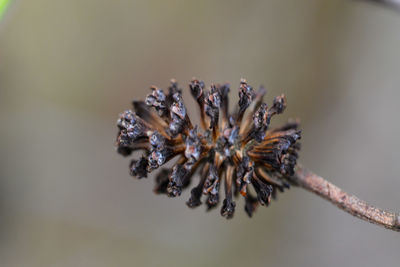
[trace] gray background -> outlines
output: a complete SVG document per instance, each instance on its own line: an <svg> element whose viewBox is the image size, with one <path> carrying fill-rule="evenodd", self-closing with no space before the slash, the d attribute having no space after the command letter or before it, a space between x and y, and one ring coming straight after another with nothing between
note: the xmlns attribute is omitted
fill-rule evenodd
<svg viewBox="0 0 400 267"><path fill-rule="evenodd" d="M339 0L211 1L130 1L81 0L61 1L47 0L27 1L20 0L13 3L0 25L0 266L358 266L397 266L399 262L400 235L356 219L316 196L296 187L283 194L268 208L259 208L252 219L247 218L240 199L234 220L226 221L216 210L206 214L203 206L192 211L186 207L187 191L181 198L170 199L152 194L153 179L137 181L128 175L129 160L117 155L113 146L117 130L115 124L118 113L128 108L132 99L144 98L152 84L165 88L174 76L185 89L193 75L208 83L229 81L233 84L232 100L237 101L236 87L242 76L255 86L263 83L268 89L268 101L283 91L288 97L288 108L278 121L300 116L303 132L300 162L339 186L378 206L393 210L400 210L400 141L399 108L400 98L400 14L392 10L358 1ZM185 90L185 100L191 113L195 117L194 102Z"/></svg>

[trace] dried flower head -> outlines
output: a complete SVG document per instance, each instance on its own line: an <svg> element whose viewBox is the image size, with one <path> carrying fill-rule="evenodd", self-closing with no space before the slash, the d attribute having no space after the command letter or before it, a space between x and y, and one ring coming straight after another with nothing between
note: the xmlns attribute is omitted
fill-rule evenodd
<svg viewBox="0 0 400 267"><path fill-rule="evenodd" d="M230 219L236 210L233 196L242 195L245 199L245 211L251 217L258 204L268 205L278 191L283 192L285 188L289 188L288 178L293 175L300 146L297 141L301 136L297 121L290 121L281 127L272 129L269 128L272 116L282 113L287 105L285 95L276 96L270 108L263 101L263 97L266 92L262 86L256 93L246 80L241 79L239 89L239 101L236 111L230 114L229 109L228 94L230 90L230 84L213 84L207 91L203 82L193 78L189 85L190 92L198 104L201 120L201 128L192 124L182 99L182 90L178 88L177 82L173 79L167 93L155 86L151 87L151 92L144 101L133 101L133 110L128 110L121 114L117 123L119 130L116 143L118 152L126 157L136 150L143 150L143 155L137 160L132 160L130 166L130 174L139 178L144 177L169 161L176 158L175 165L170 169L164 168L156 175L154 192L166 194L171 197L179 196L184 188L188 187L194 175L199 174L198 182L192 189L187 205L192 208L199 206L203 195L208 209L215 208L220 201L220 188L224 187L224 197L221 209L221 215Z"/></svg>

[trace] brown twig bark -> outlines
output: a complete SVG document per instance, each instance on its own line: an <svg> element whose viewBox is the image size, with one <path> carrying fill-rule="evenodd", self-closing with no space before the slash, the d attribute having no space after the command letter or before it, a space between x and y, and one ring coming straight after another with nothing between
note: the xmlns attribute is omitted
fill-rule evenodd
<svg viewBox="0 0 400 267"><path fill-rule="evenodd" d="M292 178L293 183L324 198L333 204L354 216L374 224L379 225L391 230L400 231L400 214L391 212L372 206L355 196L343 191L343 190L319 176L299 165L296 170L295 174Z"/></svg>
<svg viewBox="0 0 400 267"><path fill-rule="evenodd" d="M400 0L364 0L362 1L371 2L375 2L373 3L381 4L387 7L395 9L398 11L400 11Z"/></svg>

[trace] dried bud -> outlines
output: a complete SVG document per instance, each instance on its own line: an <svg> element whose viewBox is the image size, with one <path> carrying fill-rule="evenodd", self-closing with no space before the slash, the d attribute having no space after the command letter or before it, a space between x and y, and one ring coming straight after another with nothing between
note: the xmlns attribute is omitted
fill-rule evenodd
<svg viewBox="0 0 400 267"><path fill-rule="evenodd" d="M235 210L235 206L236 206L235 202L233 202L231 198L226 198L225 200L224 198L223 205L221 211L221 215L227 218L228 219L232 218Z"/></svg>
<svg viewBox="0 0 400 267"><path fill-rule="evenodd" d="M165 194L167 193L167 189L169 182L169 177L171 173L172 172L168 169L161 169L161 170L157 175L155 179L155 186L153 191L157 194Z"/></svg>
<svg viewBox="0 0 400 267"><path fill-rule="evenodd" d="M171 110L170 114L171 120L169 127L170 133L171 131L172 136L174 136L182 132L185 122L186 113L186 109L183 103L183 101L182 97L180 93L174 93L173 98L174 102L172 103Z"/></svg>
<svg viewBox="0 0 400 267"><path fill-rule="evenodd" d="M255 113L253 117L255 126L256 128L260 128L266 125L268 125L267 118L267 104L263 103Z"/></svg>
<svg viewBox="0 0 400 267"><path fill-rule="evenodd" d="M147 96L146 99L146 105L154 107L158 112L160 116L163 116L167 111L166 101L166 97L162 89L158 89L157 87L153 86L152 88L151 86L152 93Z"/></svg>
<svg viewBox="0 0 400 267"><path fill-rule="evenodd" d="M248 85L246 80L245 79L241 79L240 83L239 94L239 114L243 114L244 112L248 107L252 101L254 96L254 92L252 87Z"/></svg>
<svg viewBox="0 0 400 267"><path fill-rule="evenodd" d="M166 141L164 137L157 131L155 131L150 137L150 145L151 145L153 149L157 149L160 150L165 148L165 145Z"/></svg>
<svg viewBox="0 0 400 267"><path fill-rule="evenodd" d="M219 196L218 192L213 194L210 193L208 196L206 204L207 204L207 209L210 210L218 205L219 201Z"/></svg>
<svg viewBox="0 0 400 267"><path fill-rule="evenodd" d="M229 100L228 98L230 90L230 84L226 83L219 87L219 91L221 98L221 108L223 116L224 119L227 120L229 116Z"/></svg>
<svg viewBox="0 0 400 267"><path fill-rule="evenodd" d="M270 203L270 199L273 188L270 184L265 183L254 176L253 175L252 181L251 181L257 194L257 196L258 200L261 205L267 205Z"/></svg>
<svg viewBox="0 0 400 267"><path fill-rule="evenodd" d="M186 147L185 152L185 156L189 161L189 162L193 163L199 160L202 149L202 146L201 141L197 133L197 125L195 128L189 131L189 136L186 138L185 143Z"/></svg>
<svg viewBox="0 0 400 267"><path fill-rule="evenodd" d="M149 172L163 165L166 161L170 153L170 152L166 145L166 141L165 139L159 132L155 131L149 138L149 142L151 146L151 150L148 156L148 170Z"/></svg>
<svg viewBox="0 0 400 267"><path fill-rule="evenodd" d="M253 117L255 129L254 130L254 136L257 142L261 142L264 138L269 125L269 119L267 109L267 104L263 103L256 112Z"/></svg>
<svg viewBox="0 0 400 267"><path fill-rule="evenodd" d="M124 156L128 156L136 149L135 144L140 139L147 137L148 128L142 119L138 118L135 113L129 110L121 114L119 119L118 119L117 123L119 130L116 143L117 147L117 152Z"/></svg>
<svg viewBox="0 0 400 267"><path fill-rule="evenodd" d="M130 169L130 173L132 176L136 176L139 178L147 177L147 165L148 163L146 158L142 157L138 160L132 160L131 162Z"/></svg>
<svg viewBox="0 0 400 267"><path fill-rule="evenodd" d="M249 194L247 194L247 196L245 198L245 210L249 217L252 217L252 215L258 205L258 199Z"/></svg>
<svg viewBox="0 0 400 267"><path fill-rule="evenodd" d="M218 89L217 89L214 84L211 88L211 92L209 93L207 98L205 100L205 110L206 114L210 117L210 129L214 128L217 126L219 118L219 111L221 104L221 96Z"/></svg>
<svg viewBox="0 0 400 267"><path fill-rule="evenodd" d="M168 88L169 92L169 96L172 96L177 93L180 94L182 94L182 90L178 87L178 84L176 80L175 79L171 79L170 82L170 86Z"/></svg>
<svg viewBox="0 0 400 267"><path fill-rule="evenodd" d="M168 196L173 197L180 196L181 192L182 192L182 188L184 184L184 179L188 172L187 171L184 167L183 165L175 165L173 169L169 179L169 183L167 188Z"/></svg>
<svg viewBox="0 0 400 267"><path fill-rule="evenodd" d="M281 95L276 97L275 96L273 103L273 107L271 109L271 113L277 114L281 114L284 110L286 107L286 98L284 94Z"/></svg>
<svg viewBox="0 0 400 267"><path fill-rule="evenodd" d="M239 136L239 131L238 127L234 126L232 128L229 126L222 131L222 134L218 139L216 143L216 150L223 154L227 157L232 157L235 152L235 147L237 143Z"/></svg>
<svg viewBox="0 0 400 267"><path fill-rule="evenodd" d="M165 162L167 157L166 152L167 151L161 150L154 150L149 154L148 159L148 170L149 172L153 170L158 168L158 167L163 165Z"/></svg>
<svg viewBox="0 0 400 267"><path fill-rule="evenodd" d="M172 113L171 117L173 116L177 116L179 119L184 120L186 115L186 109L183 103L183 101L182 97L180 93L176 93L173 95L174 103L172 104L171 113Z"/></svg>
<svg viewBox="0 0 400 267"><path fill-rule="evenodd" d="M238 166L236 183L239 189L239 191L242 196L246 196L247 194L247 187L251 182L251 178L253 175L253 167L249 157L245 156Z"/></svg>
<svg viewBox="0 0 400 267"><path fill-rule="evenodd" d="M203 192L204 194L208 194L209 197L207 201L209 208L213 207L217 205L219 201L219 193L220 179L219 179L216 167L213 165L211 165L209 171L208 175L205 182Z"/></svg>
<svg viewBox="0 0 400 267"><path fill-rule="evenodd" d="M191 208L194 208L202 204L201 200L200 200L202 193L202 188L196 187L191 190L191 196L189 200L185 203Z"/></svg>
<svg viewBox="0 0 400 267"><path fill-rule="evenodd" d="M125 134L127 139L129 139L128 143L132 142L139 138L139 137L143 137L146 136L146 131L148 130L145 124L141 119L137 117L135 113L130 110L128 110L121 114L117 124L121 131L124 131L124 135Z"/></svg>
<svg viewBox="0 0 400 267"><path fill-rule="evenodd" d="M197 100L199 100L203 95L204 86L204 82L202 81L196 80L198 79L193 79L189 85L190 90L193 97Z"/></svg>
<svg viewBox="0 0 400 267"><path fill-rule="evenodd" d="M219 87L219 91L221 96L222 101L226 103L227 105L228 101L228 98L230 90L230 84L226 83Z"/></svg>

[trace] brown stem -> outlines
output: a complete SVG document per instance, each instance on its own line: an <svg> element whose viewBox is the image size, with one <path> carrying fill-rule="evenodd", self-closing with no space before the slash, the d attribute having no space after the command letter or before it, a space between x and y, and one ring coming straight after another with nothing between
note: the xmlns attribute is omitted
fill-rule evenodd
<svg viewBox="0 0 400 267"><path fill-rule="evenodd" d="M400 214L383 210L370 205L353 195L347 193L338 187L317 175L299 165L296 170L295 175L290 179L293 183L324 198L333 204L354 216L374 224L379 225L391 230L400 231Z"/></svg>
<svg viewBox="0 0 400 267"><path fill-rule="evenodd" d="M368 2L372 2L384 5L390 8L393 8L399 11L400 11L400 1L398 0L362 0Z"/></svg>

